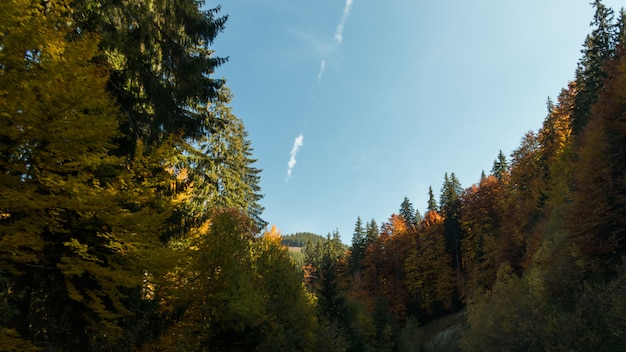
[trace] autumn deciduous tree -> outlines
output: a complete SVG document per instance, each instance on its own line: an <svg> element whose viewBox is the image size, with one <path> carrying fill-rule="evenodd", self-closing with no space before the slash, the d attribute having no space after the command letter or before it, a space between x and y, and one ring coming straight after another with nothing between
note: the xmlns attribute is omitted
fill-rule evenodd
<svg viewBox="0 0 626 352"><path fill-rule="evenodd" d="M215 350L222 351L227 350L242 351L254 349L262 341L263 333L262 328L265 311L263 292L256 288L258 282L250 252L253 224L247 217L235 209L216 211L207 226L200 228L189 244L179 250L187 255L178 255L180 262L177 270L170 273L169 285L161 290L161 296L173 314L180 311L179 316L173 315L174 323L164 331L157 343L165 351L202 350L203 346L211 345Z"/></svg>
<svg viewBox="0 0 626 352"><path fill-rule="evenodd" d="M271 230L266 232L259 240L255 241L252 247L253 264L260 281L255 290L263 291L265 311L264 322L262 327L264 339L257 349L260 351L315 351L318 325L314 309L314 297L307 292L302 282L300 271L293 264L287 252L287 248L280 243L280 233L274 225Z"/></svg>
<svg viewBox="0 0 626 352"><path fill-rule="evenodd" d="M74 27L68 16L71 12L68 1L56 0L43 3L28 1L1 2L0 11L3 15L0 41L0 156L0 267L7 284L3 293L11 306L11 314L2 323L12 336L19 335L46 349L89 350L124 348L125 331L123 321L133 314L129 294L141 288L149 257L146 253L158 243L159 228L168 212L167 201L154 199L154 187L164 187L162 179L150 177L150 170L155 166L152 159L139 158L128 161L111 156L112 140L119 135L118 123L119 111L106 92L107 76L105 70L92 61L97 54L98 37L88 35L71 41L69 33Z"/></svg>

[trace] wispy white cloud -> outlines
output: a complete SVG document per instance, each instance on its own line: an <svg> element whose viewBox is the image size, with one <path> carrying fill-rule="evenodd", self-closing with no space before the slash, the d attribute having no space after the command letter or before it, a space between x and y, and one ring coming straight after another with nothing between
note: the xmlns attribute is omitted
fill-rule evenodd
<svg viewBox="0 0 626 352"><path fill-rule="evenodd" d="M287 178L288 179L291 177L292 171L294 167L296 164L296 156L299 150L303 145L303 134L301 133L294 139L294 143L292 149L290 153L290 158L288 163Z"/></svg>
<svg viewBox="0 0 626 352"><path fill-rule="evenodd" d="M338 70L338 64L342 60L337 56L343 40L343 33L346 21L351 12L354 0L346 0L342 15L337 26L334 36L334 40L324 39L323 36L314 34L295 28L287 28L288 32L299 40L303 45L295 49L291 47L289 52L285 55L297 59L308 59L312 56L321 58L317 75L317 81L320 83L327 69L331 69Z"/></svg>
<svg viewBox="0 0 626 352"><path fill-rule="evenodd" d="M338 25L334 36L335 40L338 44L341 44L343 39L343 35L344 25L346 20L350 13L353 1L354 0L346 0L346 2L342 16Z"/></svg>
<svg viewBox="0 0 626 352"><path fill-rule="evenodd" d="M318 82L321 82L322 77L324 73L326 66L326 62L323 58L320 62L320 68L317 76Z"/></svg>
<svg viewBox="0 0 626 352"><path fill-rule="evenodd" d="M296 28L287 28L288 33L289 33L300 41L304 45L297 47L290 47L288 55L297 59L306 58L313 56L321 57L329 55L336 50L336 44L327 40L322 39L320 35L313 34Z"/></svg>

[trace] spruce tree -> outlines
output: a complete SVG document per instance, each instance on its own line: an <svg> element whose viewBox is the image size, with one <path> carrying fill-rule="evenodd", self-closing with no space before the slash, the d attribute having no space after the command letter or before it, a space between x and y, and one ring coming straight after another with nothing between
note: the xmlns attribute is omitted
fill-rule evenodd
<svg viewBox="0 0 626 352"><path fill-rule="evenodd" d="M367 245L371 244L372 243L378 238L379 234L379 228L375 220L372 218L366 225L366 230L365 228L366 236L366 241Z"/></svg>
<svg viewBox="0 0 626 352"><path fill-rule="evenodd" d="M461 265L461 246L462 238L460 220L460 197L462 190L460 183L455 174L452 172L448 178L447 172L444 176L444 183L441 190L440 202L441 212L444 217L444 221L443 225L446 248L452 259L452 264L455 268L458 276L460 275Z"/></svg>
<svg viewBox="0 0 626 352"><path fill-rule="evenodd" d="M200 10L201 2L193 0L157 1L129 0L122 1L110 0L98 1L92 0L78 0L73 2L74 18L77 25L75 35L79 36L94 33L101 38L102 60L106 61L112 70L108 86L110 92L120 105L125 116L121 125L123 137L118 140L121 153L132 155L138 139L147 147L143 152L149 152L149 148L164 142L174 135L183 140L189 139L193 140L219 127L216 121L208 120L203 112L217 96L223 80L213 78L214 70L226 60L216 57L210 47L216 37L223 29L227 18L218 16L220 8Z"/></svg>
<svg viewBox="0 0 626 352"><path fill-rule="evenodd" d="M444 178L444 182L441 189L440 200L439 206L443 215L445 216L453 210L453 208L458 201L460 195L462 191L462 189L459 181L454 173L451 173L449 177L447 173L445 173Z"/></svg>
<svg viewBox="0 0 626 352"><path fill-rule="evenodd" d="M592 4L595 9L594 18L590 25L594 27L592 31L586 38L582 50L583 56L580 60L576 72L576 81L578 89L573 110L573 134L579 134L589 119L591 107L597 99L598 95L602 88L605 80L608 76L604 67L610 58L614 56L616 40L619 34L619 29L614 22L614 14L612 9L605 6L601 0L595 0Z"/></svg>
<svg viewBox="0 0 626 352"><path fill-rule="evenodd" d="M438 208L432 188L432 186L429 186L429 190L428 194L429 198L427 208L427 212L437 212Z"/></svg>
<svg viewBox="0 0 626 352"><path fill-rule="evenodd" d="M359 270L361 261L365 255L365 250L367 245L366 230L363 226L361 219L359 215L356 222L352 240L351 252L349 261L350 267L351 272L355 272Z"/></svg>
<svg viewBox="0 0 626 352"><path fill-rule="evenodd" d="M235 208L242 211L255 220L259 230L264 228L267 224L261 217L263 209L259 202L264 197L260 192L260 170L255 167L256 159L252 159L252 150L251 143L248 139L248 134L241 120L233 114L230 106L231 96L230 91L224 86L219 91L218 97L206 112L207 119L219 121L220 128L210 134L200 137L193 143L186 143L186 148L176 163L176 168L180 171L184 170L188 174L185 184L192 188L190 201L184 205L184 216L192 223L201 223L207 219L209 208Z"/></svg>
<svg viewBox="0 0 626 352"><path fill-rule="evenodd" d="M416 214L413 206L409 199L405 196L400 208L399 214L404 220L408 229L416 228L418 223L416 218Z"/></svg>
<svg viewBox="0 0 626 352"><path fill-rule="evenodd" d="M509 166L506 157L502 151L503 150L500 150L496 160L494 161L493 166L491 172L498 180L501 180L508 171Z"/></svg>

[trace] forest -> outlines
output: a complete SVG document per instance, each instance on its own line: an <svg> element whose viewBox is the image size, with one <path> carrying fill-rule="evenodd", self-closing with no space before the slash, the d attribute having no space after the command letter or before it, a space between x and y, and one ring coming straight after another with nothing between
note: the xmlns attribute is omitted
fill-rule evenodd
<svg viewBox="0 0 626 352"><path fill-rule="evenodd" d="M307 232L286 237L264 220L259 170L244 123L232 112L226 79L215 78L215 70L228 62L211 48L214 40L226 28L227 16L217 7L206 10L195 0L148 1L136 0L0 0L0 314L0 351L423 351L425 325L456 313L464 322L456 351L619 351L626 346L626 46L626 13L606 7L601 0L591 2L595 12L575 74L554 100L549 98L544 124L522 136L519 146L510 156L495 152L493 168L470 187L463 189L453 171L445 174L438 196L431 187L423 216L406 197L397 212L381 223L356 219L352 242L346 247L336 231L324 238Z"/></svg>

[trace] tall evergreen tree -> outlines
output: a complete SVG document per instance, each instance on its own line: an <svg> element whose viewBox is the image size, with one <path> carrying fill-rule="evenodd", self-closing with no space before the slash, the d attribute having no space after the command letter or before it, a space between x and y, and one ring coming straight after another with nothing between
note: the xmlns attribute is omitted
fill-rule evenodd
<svg viewBox="0 0 626 352"><path fill-rule="evenodd" d="M374 242L379 235L379 228L375 220L372 218L366 225L366 230L365 228L366 236L366 241L368 245Z"/></svg>
<svg viewBox="0 0 626 352"><path fill-rule="evenodd" d="M432 317L442 314L444 310L451 308L454 295L454 278L450 263L451 259L446 250L445 239L443 235L443 217L435 212L428 212L425 218L424 225L421 229L421 235L416 247L410 250L404 260L405 282L407 291L416 298L426 316Z"/></svg>
<svg viewBox="0 0 626 352"><path fill-rule="evenodd" d="M356 220L352 241L350 259L349 263L351 272L355 272L359 270L360 264L362 259L364 258L366 246L367 246L366 230L363 226L360 216Z"/></svg>
<svg viewBox="0 0 626 352"><path fill-rule="evenodd" d="M443 215L446 216L453 208L458 200L460 195L462 191L461 185L455 173L451 173L449 177L446 172L444 175L444 181L441 189L439 206Z"/></svg>
<svg viewBox="0 0 626 352"><path fill-rule="evenodd" d="M501 180L508 171L508 167L509 167L506 157L502 151L503 150L500 150L496 160L494 162L491 172L498 180Z"/></svg>
<svg viewBox="0 0 626 352"><path fill-rule="evenodd" d="M617 58L608 68L613 75L605 83L606 89L599 94L597 103L593 108L590 120L577 144L577 157L573 170L571 201L567 206L567 227L571 238L576 244L585 264L582 269L587 273L591 272L595 275L615 274L626 251L626 169L626 124L624 120L626 109L626 96L624 88L626 83L626 49L620 46Z"/></svg>
<svg viewBox="0 0 626 352"><path fill-rule="evenodd" d="M234 115L230 106L231 95L229 90L224 85L219 91L216 100L207 109L207 118L219 122L220 128L208 135L198 137L194 143L186 143L186 147L176 166L178 170L187 172L187 184L192 188L191 197L184 210L186 217L194 219L193 223L201 223L206 220L207 210L214 207L239 209L255 220L260 230L266 226L266 222L260 218L263 208L258 202L264 197L260 192L260 175L261 170L254 167L256 160L252 158L251 142L247 138L248 134L241 120Z"/></svg>
<svg viewBox="0 0 626 352"><path fill-rule="evenodd" d="M618 35L618 29L614 22L614 14L612 9L604 5L601 0L594 0L592 4L595 9L595 14L592 22L593 30L586 38L582 50L583 56L579 62L576 72L576 80L578 88L573 111L573 134L579 134L589 119L591 107L595 102L607 76L606 70L604 68L609 59L614 56L615 42Z"/></svg>
<svg viewBox="0 0 626 352"><path fill-rule="evenodd" d="M423 219L423 217L420 212L419 209L416 208L415 213L415 221L418 226Z"/></svg>
<svg viewBox="0 0 626 352"><path fill-rule="evenodd" d="M455 268L458 276L461 272L461 247L462 237L460 221L460 196L462 192L462 188L460 183L454 172L448 176L447 172L444 176L444 182L441 190L440 201L441 212L444 217L444 221L443 225L446 248L452 259L452 264Z"/></svg>
<svg viewBox="0 0 626 352"><path fill-rule="evenodd" d="M73 2L76 34L95 33L102 39L101 44L104 59L112 70L109 82L109 90L122 108L125 118L121 126L124 138L119 140L121 153L133 155L136 140L140 140L149 148L165 141L174 134L183 139L194 139L218 128L215 121L208 120L203 112L211 101L217 97L217 93L223 82L212 77L214 70L226 60L216 57L210 47L217 34L223 30L227 17L218 17L219 7L204 11L200 10L201 3L194 0L158 1L128 0L120 1L114 0L78 0Z"/></svg>
<svg viewBox="0 0 626 352"><path fill-rule="evenodd" d="M408 229L412 229L417 227L418 222L416 217L416 213L412 204L409 199L405 196L400 208L399 214L404 220Z"/></svg>
<svg viewBox="0 0 626 352"><path fill-rule="evenodd" d="M429 190L428 194L429 198L427 208L427 212L437 212L438 208L432 188L432 186L429 186Z"/></svg>

